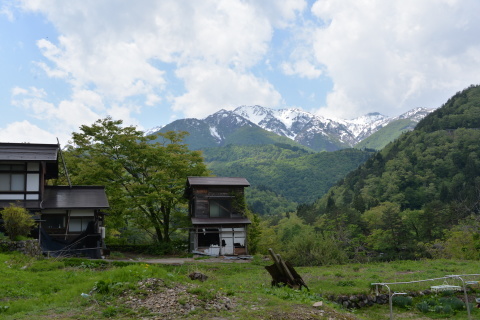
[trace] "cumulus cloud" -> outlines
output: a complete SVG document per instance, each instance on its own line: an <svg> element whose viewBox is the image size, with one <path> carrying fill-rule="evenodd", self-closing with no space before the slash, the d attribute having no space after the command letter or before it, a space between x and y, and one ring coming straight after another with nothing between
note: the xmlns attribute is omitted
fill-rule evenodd
<svg viewBox="0 0 480 320"><path fill-rule="evenodd" d="M225 109L231 109L243 104L257 104L270 106L281 105L281 96L268 81L256 77L251 74L238 72L234 70L212 65L198 64L195 67L191 66L177 70L177 76L183 79L187 89L187 94L173 98L173 107L175 111L180 111L192 117L202 118L215 112L222 108Z"/></svg>
<svg viewBox="0 0 480 320"><path fill-rule="evenodd" d="M476 1L417 1L413 0L399 1L345 1L324 0L315 2L311 12L322 22L315 32L313 49L317 63L324 66L334 85L332 92L328 95L326 106L318 111L323 114L351 117L368 112L382 110L388 114L395 114L416 107L437 107L454 93L478 81L480 69L479 59L480 39L478 35L480 24L477 14L480 10L480 3Z"/></svg>
<svg viewBox="0 0 480 320"><path fill-rule="evenodd" d="M199 110L191 107L193 98L202 101L202 110L216 110L228 100L218 97L231 95L235 97L242 95L257 99L254 103L277 103L281 100L278 93L267 80L255 76L249 69L262 61L267 53L274 29L287 27L306 6L305 0L289 0L281 3L271 0L265 2L236 0L226 1L209 0L205 1L172 0L158 1L141 0L136 2L115 0L67 2L56 0L24 0L20 2L25 10L41 12L55 25L61 36L55 41L40 39L37 44L46 60L36 62L48 76L68 81L77 92L89 88L104 98L104 103L121 104L131 97L143 97L143 104L151 106L165 99L169 94L165 73L161 68L162 63L173 64L181 80L185 81L185 92L168 101L174 101L173 108L184 112L185 117L203 114ZM227 78L232 87L222 86L223 92L216 92L188 75L198 75L198 64L213 66L214 72L206 70L211 84ZM217 81L210 78L214 74L221 75ZM229 103L237 103L237 99Z"/></svg>
<svg viewBox="0 0 480 320"><path fill-rule="evenodd" d="M24 120L24 121L10 123L4 128L0 128L0 141L5 142L14 142L21 143L25 142L34 143L57 143L57 136L48 131L44 130L33 124L28 121ZM67 136L63 135L58 137L60 141L67 141Z"/></svg>

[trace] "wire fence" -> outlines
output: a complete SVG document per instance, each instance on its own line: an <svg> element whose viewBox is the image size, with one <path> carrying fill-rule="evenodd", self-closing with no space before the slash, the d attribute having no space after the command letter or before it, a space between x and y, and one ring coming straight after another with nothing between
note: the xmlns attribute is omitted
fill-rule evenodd
<svg viewBox="0 0 480 320"><path fill-rule="evenodd" d="M390 319L393 320L393 315L392 298L396 295L405 295L408 293L402 292L391 291L391 287L401 285L410 285L409 289L412 290L412 288L418 289L417 284L422 284L426 282L438 282L443 280L442 284L430 287L430 290L434 292L438 292L450 290L453 291L463 291L464 295L465 303L468 315L468 319L472 319L469 301L468 302L467 287L469 285L478 285L480 281L472 279L479 279L480 274L464 274L460 275L447 275L443 277L410 281L398 282L388 282L371 283L372 286L375 286L375 293L378 295L382 286L388 289L390 312Z"/></svg>

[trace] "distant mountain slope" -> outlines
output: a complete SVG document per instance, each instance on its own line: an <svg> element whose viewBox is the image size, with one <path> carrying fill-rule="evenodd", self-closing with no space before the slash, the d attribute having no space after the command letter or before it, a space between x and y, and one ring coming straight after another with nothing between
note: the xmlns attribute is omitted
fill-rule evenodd
<svg viewBox="0 0 480 320"><path fill-rule="evenodd" d="M212 147L225 146L229 144L244 145L250 145L283 143L304 148L303 146L288 138L263 129L248 120L229 111L222 110L202 120L196 119L183 119L177 120L161 128L159 132L176 131L185 131L190 134L185 137L184 142L193 150L201 150Z"/></svg>
<svg viewBox="0 0 480 320"><path fill-rule="evenodd" d="M332 151L352 147L381 129L387 127L389 123L403 119L409 119L413 125L430 112L431 110L420 108L414 109L398 117L390 118L378 113L372 113L355 119L336 121L322 117L294 108L277 110L258 106L241 106L232 111L221 110L203 119L183 119L177 120L161 128L159 132L165 132L170 130L187 131L191 135L185 139L191 149L200 150L209 147L226 145L232 143L241 145L258 144L265 144L278 142L292 144L299 144L316 151ZM401 133L395 129L391 130L387 128L388 134L393 139ZM149 130L150 134L156 130Z"/></svg>
<svg viewBox="0 0 480 320"><path fill-rule="evenodd" d="M368 149L380 150L386 146L389 143L399 137L402 133L413 130L417 123L409 119L399 119L388 124L364 139L354 146L359 149L369 148Z"/></svg>
<svg viewBox="0 0 480 320"><path fill-rule="evenodd" d="M247 178L253 188L260 187L272 191L290 201L297 203L311 202L320 197L337 181L342 178L349 172L357 167L369 158L371 153L354 149L348 149L332 152L309 153L303 149L283 144L274 145L255 145L245 146L231 145L221 148L210 148L204 150L205 161L208 167L217 176L241 176Z"/></svg>
<svg viewBox="0 0 480 320"><path fill-rule="evenodd" d="M342 233L348 224L356 225L355 235L349 234L349 244L361 239L363 249L375 250L388 258L409 258L426 256L427 244L450 235L448 231L460 223L471 224L470 216L477 219L480 214L480 85L471 87L453 96L441 107L427 116L417 124L415 130L403 134L335 185L315 205L317 217L323 215L323 228ZM478 237L480 226L470 230ZM462 241L457 249L461 251L467 246ZM334 225L332 218L342 223ZM467 237L462 234L463 240L470 241ZM474 255L478 259L480 250ZM307 210L305 216L312 216Z"/></svg>

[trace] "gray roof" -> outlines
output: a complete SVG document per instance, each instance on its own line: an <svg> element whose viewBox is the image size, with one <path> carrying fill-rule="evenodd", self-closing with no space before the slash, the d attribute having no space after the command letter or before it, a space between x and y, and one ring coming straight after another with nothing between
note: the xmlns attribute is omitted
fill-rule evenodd
<svg viewBox="0 0 480 320"><path fill-rule="evenodd" d="M6 160L13 161L17 160L24 161L57 161L59 146L56 144L41 144L19 143L0 143L0 160Z"/></svg>
<svg viewBox="0 0 480 320"><path fill-rule="evenodd" d="M191 218L192 224L195 225L223 225L242 224L251 224L251 221L247 218L242 217L244 218Z"/></svg>
<svg viewBox="0 0 480 320"><path fill-rule="evenodd" d="M76 208L93 209L107 209L109 206L104 187L100 186L74 186L71 188L67 186L52 186L45 188L44 200L42 204L42 209L72 209Z"/></svg>
<svg viewBox="0 0 480 320"><path fill-rule="evenodd" d="M187 185L192 186L242 186L247 187L251 185L245 178L237 177L187 177Z"/></svg>
<svg viewBox="0 0 480 320"><path fill-rule="evenodd" d="M40 209L40 205L41 201L37 200L1 200L0 203L0 209L9 207L11 205L22 207L29 209L35 210L36 209Z"/></svg>

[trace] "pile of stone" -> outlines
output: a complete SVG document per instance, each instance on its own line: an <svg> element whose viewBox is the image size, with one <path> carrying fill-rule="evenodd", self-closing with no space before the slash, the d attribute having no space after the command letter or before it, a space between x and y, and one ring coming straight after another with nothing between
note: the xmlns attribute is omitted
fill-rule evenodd
<svg viewBox="0 0 480 320"><path fill-rule="evenodd" d="M347 309L357 309L376 304L387 304L389 301L389 297L387 294L371 295L361 294L356 295L340 295L336 296L332 295L328 296L328 299L341 305Z"/></svg>
<svg viewBox="0 0 480 320"><path fill-rule="evenodd" d="M207 301L201 299L195 294L189 293L189 289L196 287L189 284L185 285L177 284L174 286L169 286L161 279L153 278L149 278L138 283L138 289L134 293L128 294L123 298L126 306L135 310L140 314L144 313L148 311L148 319L177 319L188 314L200 309L216 311L229 310L233 309L235 306L234 298L225 296L217 292L213 296L215 297ZM140 296L138 292L142 293Z"/></svg>

